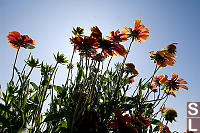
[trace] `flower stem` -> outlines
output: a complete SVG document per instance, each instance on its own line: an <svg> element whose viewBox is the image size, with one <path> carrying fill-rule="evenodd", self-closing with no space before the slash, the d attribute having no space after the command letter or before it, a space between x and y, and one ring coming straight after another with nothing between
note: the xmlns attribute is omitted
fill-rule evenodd
<svg viewBox="0 0 200 133"><path fill-rule="evenodd" d="M71 69L72 68L69 68L67 78L65 85L65 87L68 86L68 82ZM73 50L72 56L70 62L70 66L72 63L72 61L74 56L75 50Z"/></svg>
<svg viewBox="0 0 200 133"><path fill-rule="evenodd" d="M20 48L21 47L19 47L16 54L15 60L13 65L12 76L10 81L12 81L14 77L14 72L16 63L18 56Z"/></svg>

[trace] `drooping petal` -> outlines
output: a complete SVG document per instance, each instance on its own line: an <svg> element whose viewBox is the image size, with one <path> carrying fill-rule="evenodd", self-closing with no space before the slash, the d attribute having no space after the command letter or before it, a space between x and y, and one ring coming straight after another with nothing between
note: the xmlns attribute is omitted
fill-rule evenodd
<svg viewBox="0 0 200 133"><path fill-rule="evenodd" d="M177 86L185 89L188 90L188 87L184 85L179 85Z"/></svg>

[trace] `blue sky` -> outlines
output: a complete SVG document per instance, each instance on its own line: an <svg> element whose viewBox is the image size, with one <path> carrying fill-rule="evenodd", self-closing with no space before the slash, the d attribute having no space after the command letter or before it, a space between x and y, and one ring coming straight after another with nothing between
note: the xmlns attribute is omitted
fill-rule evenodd
<svg viewBox="0 0 200 133"><path fill-rule="evenodd" d="M135 43L131 50L133 50L128 57L128 62L134 62L140 74L139 78L144 77L149 77L153 72L154 65L149 56L149 52L153 50L160 50L168 44L175 42L179 42L176 63L173 67L162 68L157 74L166 74L177 73L180 77L185 79L188 83L189 90L180 89L180 93L176 93L178 97L174 98L172 97L167 103L168 106L177 110L178 114L177 122L169 125L172 130L182 131L186 130L186 101L200 101L200 90L199 85L200 79L199 64L200 66L199 52L200 46L198 41L200 28L199 29L200 17L199 13L200 7L200 1L196 0L166 0L168 1L160 0L125 0L121 1L117 0L54 0L0 0L0 60L1 64L0 75L0 81L3 91L5 91L6 82L10 80L12 65L15 57L16 51L8 45L8 41L6 37L9 31L17 31L22 34L26 34L36 41L36 48L31 51L33 55L43 61L53 64L55 63L52 54L58 51L63 52L69 59L72 52L72 47L69 41L69 39L72 35L71 31L73 26L80 26L84 28L89 35L90 26L99 26L104 35L109 35L109 31L114 30L121 29L125 26L129 27L133 27L134 21L140 19L145 26L150 30L150 37L146 42L141 44ZM21 50L17 64L18 69L22 68L25 60L30 52L30 50ZM58 73L57 83L62 84L66 78L66 75L64 75L65 69L63 67ZM32 79L37 81L39 72L35 70ZM116 61L122 59L116 57Z"/></svg>

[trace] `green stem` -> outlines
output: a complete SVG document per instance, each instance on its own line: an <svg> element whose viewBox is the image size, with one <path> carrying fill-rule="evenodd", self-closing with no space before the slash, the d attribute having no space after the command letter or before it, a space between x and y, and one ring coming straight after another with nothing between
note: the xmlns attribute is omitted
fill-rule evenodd
<svg viewBox="0 0 200 133"><path fill-rule="evenodd" d="M68 82L71 69L72 68L69 68L67 78L65 85L65 88L67 86L68 88ZM72 56L70 62L69 66L70 65L72 65L72 61L74 56L75 50L73 50Z"/></svg>
<svg viewBox="0 0 200 133"><path fill-rule="evenodd" d="M131 48L132 44L134 40L134 39L133 37L129 45L129 47L127 53L124 58L123 61L122 65L121 66L121 71L119 75L119 78L116 89L114 93L113 98L115 99L116 96L118 91L119 91L120 87L119 88L120 84L124 71L124 65L125 63Z"/></svg>
<svg viewBox="0 0 200 133"><path fill-rule="evenodd" d="M37 118L41 116L39 116L41 113L42 109L44 102L44 101L46 94L47 90L49 87L50 82L55 71L57 67L58 63L57 62L52 73L50 76L49 80L47 84L47 86L48 87L44 88L44 92L41 97L39 104L39 111L38 111L36 119L39 120ZM37 130L40 128L40 122L37 127L38 127Z"/></svg>
<svg viewBox="0 0 200 133"><path fill-rule="evenodd" d="M112 57L111 57L108 63L106 71L108 71L108 69L112 59Z"/></svg>
<svg viewBox="0 0 200 133"><path fill-rule="evenodd" d="M18 56L20 48L21 47L19 47L16 54L15 60L13 65L12 76L10 81L12 81L14 77L14 72L16 63Z"/></svg>

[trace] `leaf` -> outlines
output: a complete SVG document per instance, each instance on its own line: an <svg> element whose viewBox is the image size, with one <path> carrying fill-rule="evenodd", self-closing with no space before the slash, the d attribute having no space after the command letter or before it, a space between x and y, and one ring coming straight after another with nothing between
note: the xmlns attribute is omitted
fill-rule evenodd
<svg viewBox="0 0 200 133"><path fill-rule="evenodd" d="M37 98L37 93L36 93L29 99L32 101L37 104L39 103L38 96Z"/></svg>
<svg viewBox="0 0 200 133"><path fill-rule="evenodd" d="M28 44L24 46L24 48L29 49L34 49L36 47L32 45L28 45Z"/></svg>
<svg viewBox="0 0 200 133"><path fill-rule="evenodd" d="M156 126L153 131L154 132L159 131L160 127L161 126Z"/></svg>
<svg viewBox="0 0 200 133"><path fill-rule="evenodd" d="M35 90L39 89L38 88L38 87L34 82L30 82L30 83L34 89Z"/></svg>
<svg viewBox="0 0 200 133"><path fill-rule="evenodd" d="M162 122L156 119L153 119L151 123L151 124L158 125L158 126L163 125Z"/></svg>

